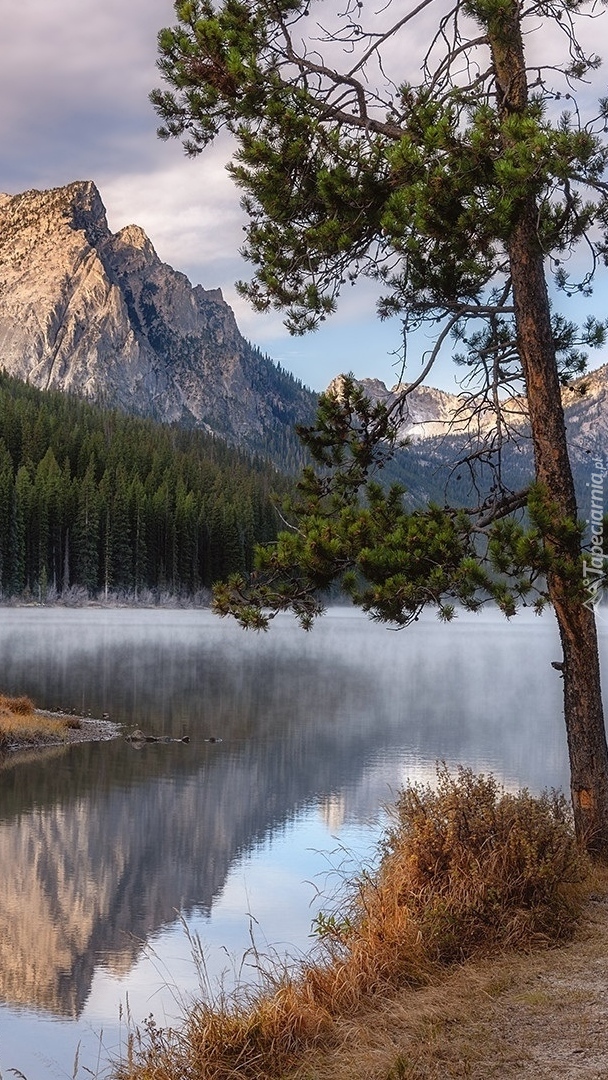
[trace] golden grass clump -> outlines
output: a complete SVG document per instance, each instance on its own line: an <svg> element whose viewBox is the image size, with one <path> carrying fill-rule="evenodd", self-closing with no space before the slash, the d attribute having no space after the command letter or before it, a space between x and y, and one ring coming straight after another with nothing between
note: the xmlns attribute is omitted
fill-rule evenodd
<svg viewBox="0 0 608 1080"><path fill-rule="evenodd" d="M462 767L453 776L444 765L438 769L436 787L409 785L397 799L393 824L382 841L380 865L375 873L363 874L351 890L351 899L340 918L321 916L318 923L331 963L308 968L303 980L315 986L316 997L328 995L342 1012L355 1007L362 997L390 988L422 985L443 965L463 960L474 952L502 947L522 947L565 939L572 933L581 902L588 863L577 847L566 799L557 793L532 796L527 790L508 794L492 776L477 775Z"/></svg>
<svg viewBox="0 0 608 1080"><path fill-rule="evenodd" d="M18 715L29 715L33 713L35 709L34 704L30 698L26 696L12 697L0 693L0 710L9 712Z"/></svg>
<svg viewBox="0 0 608 1080"><path fill-rule="evenodd" d="M240 1080L276 1080L298 1064L303 1054L331 1043L334 1032L334 1020L322 1003L316 1001L300 980L278 972L274 977L267 972L266 991L243 990L241 994L213 1001L201 1000L190 1009L180 1030L162 1029L149 1017L142 1030L130 1036L126 1061L119 1065L117 1075L123 1079L154 1080Z"/></svg>
<svg viewBox="0 0 608 1080"><path fill-rule="evenodd" d="M326 1043L333 1033L333 1020L324 1002L316 1000L303 983L286 975L281 985L276 985L270 994L259 996L247 1005L244 1000L238 1008L219 1010L200 1004L194 1009L187 1024L189 1049L195 1076L216 1077L238 1076L246 1080L262 1080L267 1077L274 1079L296 1064L303 1053ZM207 1071L196 1072L202 1061Z"/></svg>
<svg viewBox="0 0 608 1080"><path fill-rule="evenodd" d="M61 738L71 724L67 717L52 717L36 712L35 706L29 697L22 696L16 697L0 694L0 752L5 751L16 744L44 743Z"/></svg>
<svg viewBox="0 0 608 1080"><path fill-rule="evenodd" d="M428 983L442 967L484 950L562 940L572 932L582 898L587 863L577 848L565 800L560 795L507 794L492 776L477 776L465 768L453 775L441 766L435 788L409 785L398 798L393 824L382 842L378 870L361 874L337 914L320 916L316 922L319 944L316 955L293 971L267 975L264 990L250 990L227 1000L198 1002L188 1013L182 1030L166 1033L152 1024L119 1075L125 1080L233 1080L275 1080L292 1072L307 1051L331 1046L338 1037L338 1021L368 1007L376 995Z"/></svg>

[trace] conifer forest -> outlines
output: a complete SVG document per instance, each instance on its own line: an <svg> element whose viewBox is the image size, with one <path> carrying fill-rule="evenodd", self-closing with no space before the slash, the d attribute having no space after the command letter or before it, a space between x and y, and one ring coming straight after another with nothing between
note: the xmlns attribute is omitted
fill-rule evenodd
<svg viewBox="0 0 608 1080"><path fill-rule="evenodd" d="M62 594L65 598L128 595L137 601L149 593L191 597L231 572L250 568L255 544L273 539L280 521L271 496L285 492L289 482L268 462L256 459L203 432L164 425L94 406L65 394L40 392L2 373L0 377L0 586L3 600L22 598L42 602Z"/></svg>

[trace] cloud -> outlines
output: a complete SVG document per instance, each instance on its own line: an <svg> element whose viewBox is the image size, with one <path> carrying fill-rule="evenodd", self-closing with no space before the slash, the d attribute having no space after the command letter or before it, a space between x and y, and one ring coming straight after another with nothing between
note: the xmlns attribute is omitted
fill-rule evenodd
<svg viewBox="0 0 608 1080"><path fill-rule="evenodd" d="M155 116L146 96L159 79L155 66L157 29L173 19L170 0L106 0L102 3L82 0L23 0L19 4L5 5L0 52L0 137L5 148L2 187L9 181L16 191L30 185L47 186L92 174L109 161L117 171L130 161L145 165L146 155L154 157Z"/></svg>
<svg viewBox="0 0 608 1080"><path fill-rule="evenodd" d="M219 286L234 309L242 332L315 387L324 386L334 374L344 369L392 380L392 353L399 344L399 323L381 324L376 320L373 287L367 282L346 290L337 314L316 334L293 340L284 330L281 313L257 314L235 293L234 280L249 277L251 269L238 254L243 237L239 194L224 169L230 147L223 139L194 161L187 160L178 142L161 143L156 137L157 118L148 100L149 91L162 83L156 65L158 29L176 22L172 0L23 0L3 6L0 46L0 138L3 150L0 177L0 189L12 193L32 187L49 188L80 179L94 179L107 207L110 226L114 231L131 222L143 226L163 259L209 289ZM435 29L436 15L432 6L407 29L407 53L404 58L402 37L390 38L383 50L386 73L398 83L409 71L414 82ZM527 39L531 52L553 46L560 31L543 31ZM333 3L311 6L311 21L331 17ZM374 16L374 32L380 32L384 21L395 16L394 4ZM581 20L582 31L591 43L599 31L595 20ZM382 81L377 67L369 77Z"/></svg>
<svg viewBox="0 0 608 1080"><path fill-rule="evenodd" d="M226 155L220 147L213 147L203 159L191 162L168 152L166 165L153 173L138 171L104 176L98 185L107 209L110 227L114 231L126 224L137 223L146 230L161 258L203 285L212 265L215 279L228 277L231 282L243 272L244 264L238 254L244 219L239 203L239 195L224 170Z"/></svg>

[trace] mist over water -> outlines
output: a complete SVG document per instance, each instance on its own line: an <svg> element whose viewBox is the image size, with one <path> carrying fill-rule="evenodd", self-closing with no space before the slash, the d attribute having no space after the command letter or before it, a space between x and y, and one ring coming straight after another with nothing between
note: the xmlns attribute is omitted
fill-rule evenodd
<svg viewBox="0 0 608 1080"><path fill-rule="evenodd" d="M31 1080L71 1074L77 1044L82 1067L95 1068L100 1048L116 1055L126 1028L118 1009L127 999L135 1021L153 1012L159 1022L174 1021L183 997L197 991L198 979L184 925L201 939L211 980L240 963L253 927L257 943L295 951L308 949L311 920L320 903L315 891L336 886L324 876L351 849L353 862L372 851L385 806L405 779L433 779L437 759L492 771L510 787L568 787L568 773L559 675L549 664L560 655L553 619L523 614L510 623L491 611L444 626L429 616L407 631L393 632L348 609L334 609L306 635L288 617L276 618L268 634L254 636L203 611L4 609L0 633L0 668L4 691L30 694L41 707L75 708L157 734L191 737L190 744L148 745L138 751L123 741L60 748L6 758L0 776L0 1071L18 1067Z"/></svg>

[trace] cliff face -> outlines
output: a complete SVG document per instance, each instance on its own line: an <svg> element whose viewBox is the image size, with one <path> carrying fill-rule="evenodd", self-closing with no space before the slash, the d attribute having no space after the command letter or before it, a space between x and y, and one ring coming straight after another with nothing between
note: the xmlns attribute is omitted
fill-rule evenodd
<svg viewBox="0 0 608 1080"><path fill-rule="evenodd" d="M265 450L269 431L290 431L294 423L311 419L316 397L249 345L240 334L232 311L219 291L193 287L186 277L161 261L143 230L133 224L112 235L101 198L93 182L76 182L64 188L0 197L0 364L14 375L42 389L56 388L164 421L202 427L248 449Z"/></svg>

